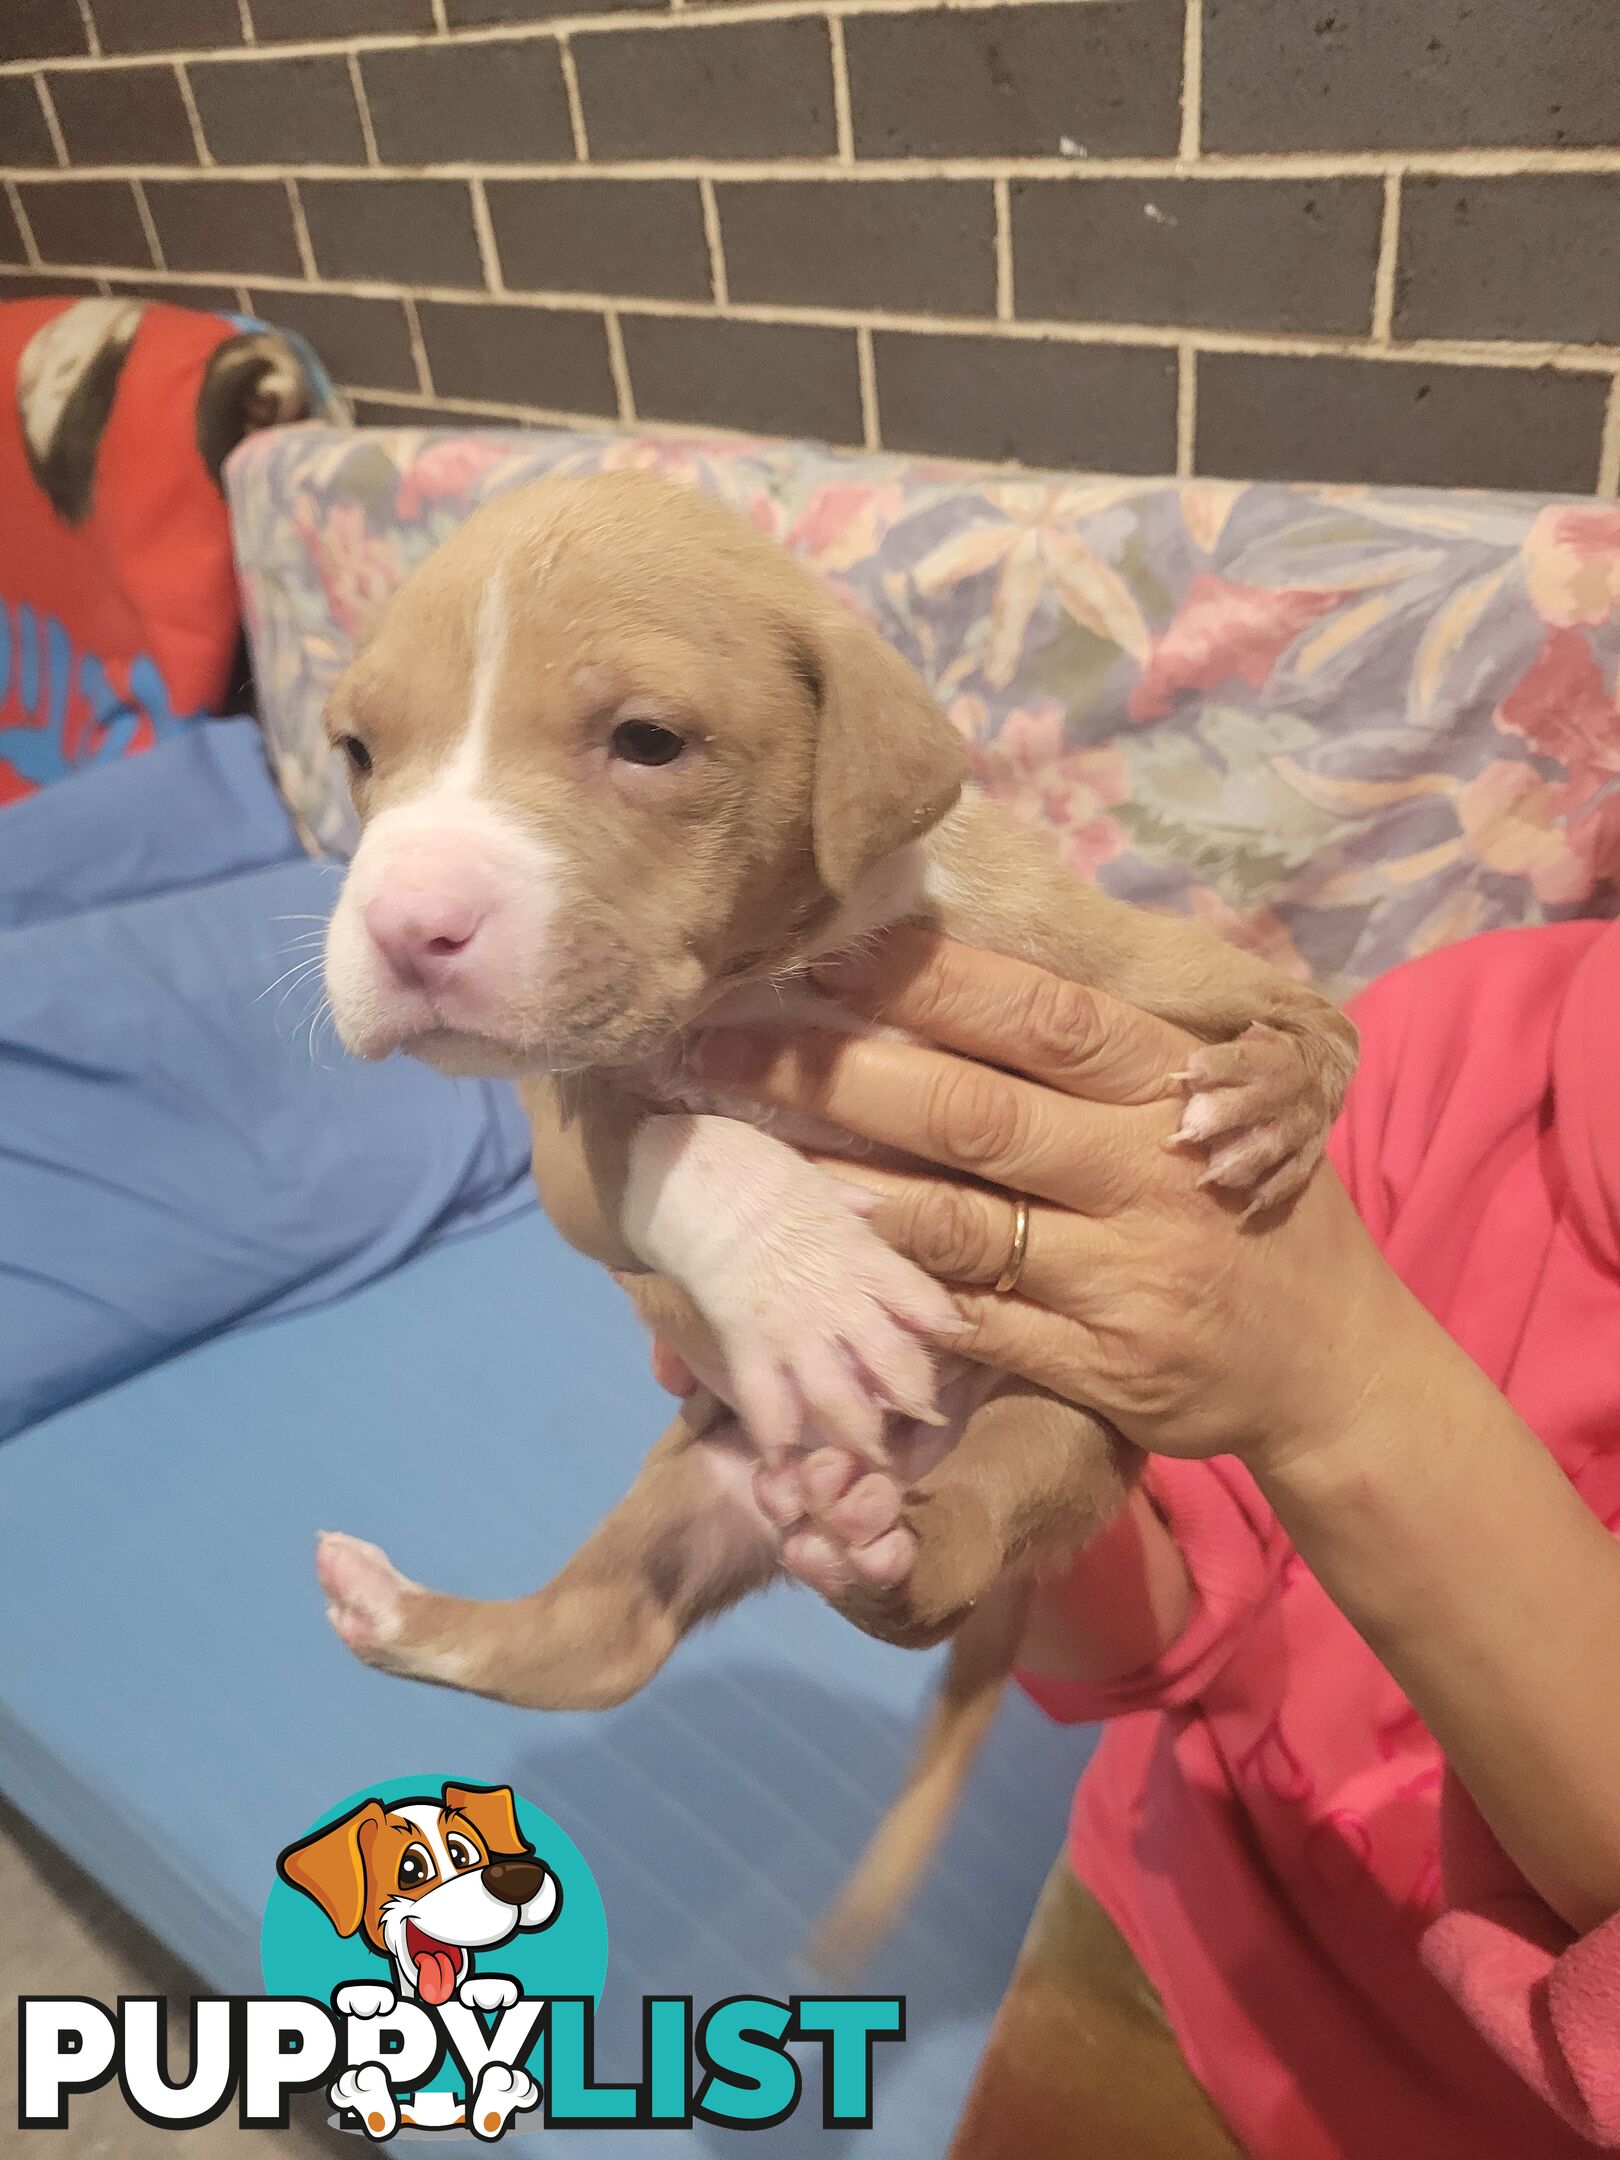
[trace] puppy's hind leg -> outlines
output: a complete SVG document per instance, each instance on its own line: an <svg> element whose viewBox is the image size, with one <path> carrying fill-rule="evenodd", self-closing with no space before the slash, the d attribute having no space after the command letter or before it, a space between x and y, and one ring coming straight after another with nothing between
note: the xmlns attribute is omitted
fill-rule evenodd
<svg viewBox="0 0 1620 2160"><path fill-rule="evenodd" d="M317 1571L336 1633L365 1662L396 1674L464 1689L525 1707L550 1710L608 1708L639 1692L689 1630L770 1580L777 1567L776 1544L751 1499L753 1452L735 1421L713 1398L700 1391L651 1450L630 1491L548 1586L527 1597L483 1602L436 1593L404 1578L376 1546L323 1532L317 1546Z"/></svg>

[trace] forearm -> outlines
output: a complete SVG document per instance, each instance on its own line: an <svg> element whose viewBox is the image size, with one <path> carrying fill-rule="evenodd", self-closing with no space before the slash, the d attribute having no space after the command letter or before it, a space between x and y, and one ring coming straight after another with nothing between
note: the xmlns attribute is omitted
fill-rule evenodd
<svg viewBox="0 0 1620 2160"><path fill-rule="evenodd" d="M1504 1849L1539 1895L1579 1933L1620 1911L1620 1687L1620 1546L1586 1508L1547 1451L1468 1358L1411 1300L1366 1392L1308 1448L1250 1462L1257 1480L1302 1557L1408 1695Z"/></svg>
<svg viewBox="0 0 1620 2160"><path fill-rule="evenodd" d="M1019 1667L1035 1677L1105 1687L1153 1665L1180 1635L1191 1608L1191 1584L1184 1560L1140 1483L1118 1516L1082 1549L1042 1574L1019 1655Z"/></svg>

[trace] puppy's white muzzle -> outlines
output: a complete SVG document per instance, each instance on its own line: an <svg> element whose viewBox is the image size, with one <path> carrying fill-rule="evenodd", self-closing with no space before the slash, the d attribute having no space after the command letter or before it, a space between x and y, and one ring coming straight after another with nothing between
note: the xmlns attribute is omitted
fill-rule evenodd
<svg viewBox="0 0 1620 2160"><path fill-rule="evenodd" d="M329 927L326 951L326 983L339 1037L354 1054L376 1059L402 1048L428 1052L438 1038L463 1038L512 1049L530 1048L544 1029L548 957L555 951L567 874L559 853L498 809L472 800L448 806L424 800L379 814L363 836Z"/></svg>

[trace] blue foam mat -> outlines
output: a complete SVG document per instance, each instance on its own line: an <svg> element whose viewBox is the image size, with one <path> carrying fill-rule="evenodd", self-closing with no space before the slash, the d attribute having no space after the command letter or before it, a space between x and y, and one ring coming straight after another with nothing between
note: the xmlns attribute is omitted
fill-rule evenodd
<svg viewBox="0 0 1620 2160"><path fill-rule="evenodd" d="M606 1716L540 1716L376 1675L355 1663L327 1629L310 1562L318 1526L379 1538L406 1571L445 1589L507 1596L544 1581L621 1492L670 1407L647 1377L645 1345L618 1289L528 1213L423 1257L333 1307L219 1339L35 1427L0 1447L0 1631L10 1650L0 1682L0 1785L55 1841L220 1990L256 1991L258 1928L277 1850L334 1800L377 1779L426 1771L508 1782L554 1815L587 1855L607 1904L612 1954L599 2031L598 2075L637 2075L643 1993L720 1997L817 1988L798 1953L901 1774L936 1662L867 1641L801 1591L773 1590L687 1644L641 1698ZM875 2128L825 2132L813 2075L798 2115L755 2138L771 2155L939 2160L1039 1884L1056 1851L1089 1736L1052 1727L1021 1698L1010 1699L919 1907L861 1984L908 1996L909 2039L878 2050ZM507 2150L586 2149L599 2160L731 2148L733 2134L700 2127L688 2132L554 2131L504 2142Z"/></svg>

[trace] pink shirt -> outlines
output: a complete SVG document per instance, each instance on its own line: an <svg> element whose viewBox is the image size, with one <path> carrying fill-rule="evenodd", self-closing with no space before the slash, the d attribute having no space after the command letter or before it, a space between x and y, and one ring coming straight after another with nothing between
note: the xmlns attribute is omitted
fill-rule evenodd
<svg viewBox="0 0 1620 2160"><path fill-rule="evenodd" d="M1190 2064L1254 2160L1542 2160L1620 2146L1620 1916L1578 1940L1523 1882L1475 1813L1417 1714L1299 1559L1243 1469L1228 1460L1151 1463L1148 1484L1189 1565L1196 1597L1187 1629L1156 1665L1107 1690L1024 1679L1052 1716L1110 1721L1073 1807L1071 1856L1159 1989ZM1620 1530L1620 926L1580 923L1475 938L1396 971L1359 1000L1364 1059L1334 1141L1333 1157L1390 1263L1509 1397L1604 1523Z"/></svg>

